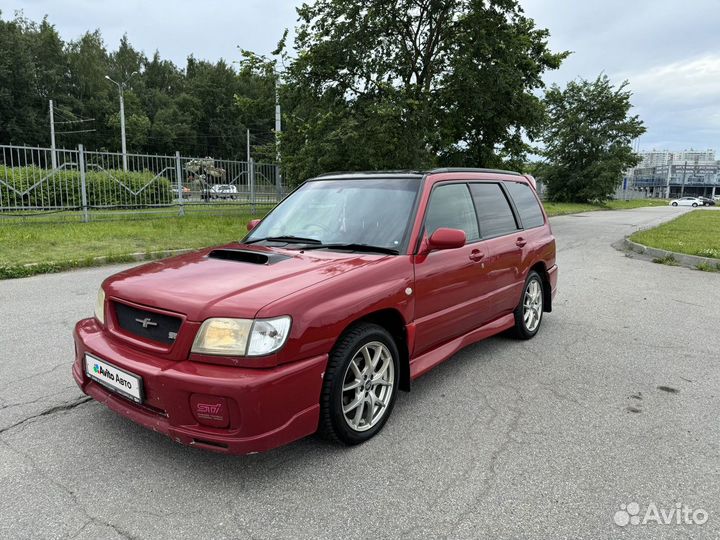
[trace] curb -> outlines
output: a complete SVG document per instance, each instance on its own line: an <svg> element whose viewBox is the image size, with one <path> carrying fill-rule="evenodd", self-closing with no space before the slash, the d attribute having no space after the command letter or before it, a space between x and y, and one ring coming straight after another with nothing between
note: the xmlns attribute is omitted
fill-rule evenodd
<svg viewBox="0 0 720 540"><path fill-rule="evenodd" d="M88 268L111 264L117 264L155 260L196 251L199 249L184 248L173 250L164 250L149 252L138 252L129 254L101 256L83 259L50 262L30 263L13 266L0 266L0 280L23 278L38 275L62 272L84 268Z"/></svg>
<svg viewBox="0 0 720 540"><path fill-rule="evenodd" d="M110 264L135 261L139 262L149 260L154 260L187 253L198 250L197 249L185 249L165 250L150 252L139 252L128 254L114 255L93 257L90 260L98 266L105 264ZM31 268L47 264L76 264L84 261L80 260L65 261L44 263L31 263L20 265L24 268Z"/></svg>
<svg viewBox="0 0 720 540"><path fill-rule="evenodd" d="M718 259L684 254L650 247L631 241L627 236L624 240L624 246L633 252L649 256L653 258L662 259L672 257L679 265L688 267L695 268L699 265L707 265L711 267L720 269L720 260Z"/></svg>

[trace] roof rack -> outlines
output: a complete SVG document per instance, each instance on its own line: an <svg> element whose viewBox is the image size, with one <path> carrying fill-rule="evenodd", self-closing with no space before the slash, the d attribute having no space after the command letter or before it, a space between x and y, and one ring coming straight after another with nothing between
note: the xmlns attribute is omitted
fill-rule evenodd
<svg viewBox="0 0 720 540"><path fill-rule="evenodd" d="M426 170L385 170L363 171L340 171L324 173L313 177L316 179L343 176L353 176L360 177L364 176L389 175L398 177L417 176L421 176L427 174L452 173L488 173L503 174L517 176L523 176L521 173L507 170L486 168L456 167L443 167Z"/></svg>
<svg viewBox="0 0 720 540"><path fill-rule="evenodd" d="M485 168L459 167L444 167L425 171L429 174L462 172L473 173L495 173L512 175L519 176L523 176L521 173L513 171L499 169Z"/></svg>
<svg viewBox="0 0 720 540"><path fill-rule="evenodd" d="M404 175L420 175L424 174L424 171L416 170L374 170L370 171L337 171L320 174L313 178L319 178L336 176L359 175L377 175L381 174Z"/></svg>

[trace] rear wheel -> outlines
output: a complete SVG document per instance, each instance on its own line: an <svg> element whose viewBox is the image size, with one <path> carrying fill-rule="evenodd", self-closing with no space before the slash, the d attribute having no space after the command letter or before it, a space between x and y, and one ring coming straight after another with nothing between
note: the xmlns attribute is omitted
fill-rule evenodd
<svg viewBox="0 0 720 540"><path fill-rule="evenodd" d="M540 327L543 314L543 307L544 292L542 279L537 272L531 271L526 280L520 302L514 313L515 323L514 332L515 336L521 339L530 339L536 335Z"/></svg>
<svg viewBox="0 0 720 540"><path fill-rule="evenodd" d="M673 202L672 205L673 206L678 206L678 203L677 202Z"/></svg>
<svg viewBox="0 0 720 540"><path fill-rule="evenodd" d="M362 323L353 327L343 335L330 356L323 383L319 432L324 437L350 445L359 444L371 438L381 430L390 415L395 400L399 373L399 353L393 338L385 329L375 324Z"/></svg>

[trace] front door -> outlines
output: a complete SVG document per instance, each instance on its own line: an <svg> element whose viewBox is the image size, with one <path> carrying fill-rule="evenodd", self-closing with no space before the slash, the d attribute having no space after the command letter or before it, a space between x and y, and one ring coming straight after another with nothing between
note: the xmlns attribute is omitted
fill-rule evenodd
<svg viewBox="0 0 720 540"><path fill-rule="evenodd" d="M462 248L434 251L415 256L415 286L416 292L415 311L416 334L414 355L420 355L441 344L466 333L482 325L485 319L482 307L484 264L487 248L480 239L476 214L467 183L436 185L432 191L425 218L425 235L429 238L435 230L442 227L464 230L468 241Z"/></svg>

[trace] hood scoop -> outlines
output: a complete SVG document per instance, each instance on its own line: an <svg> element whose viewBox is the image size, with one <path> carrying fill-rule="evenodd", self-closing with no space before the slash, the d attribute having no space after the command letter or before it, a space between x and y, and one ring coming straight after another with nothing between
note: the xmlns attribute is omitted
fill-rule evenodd
<svg viewBox="0 0 720 540"><path fill-rule="evenodd" d="M276 253L267 253L245 250L223 248L213 250L208 254L208 258L210 258L240 262L258 265L271 265L291 257Z"/></svg>

